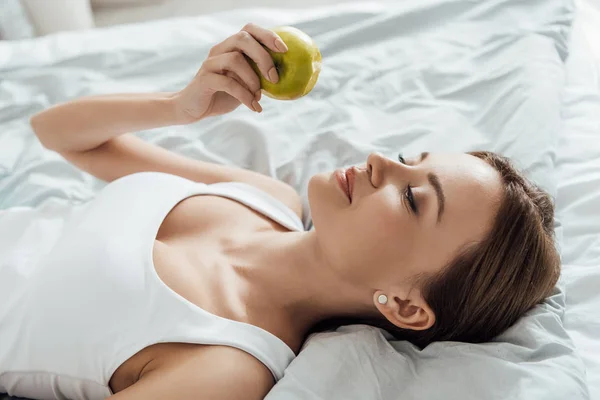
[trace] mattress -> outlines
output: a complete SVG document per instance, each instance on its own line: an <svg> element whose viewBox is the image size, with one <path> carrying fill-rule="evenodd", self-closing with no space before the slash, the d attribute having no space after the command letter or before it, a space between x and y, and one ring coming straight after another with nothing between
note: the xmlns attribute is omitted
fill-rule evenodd
<svg viewBox="0 0 600 400"><path fill-rule="evenodd" d="M600 306L600 223L600 46L600 2L580 1L571 40L570 57L567 63L567 83L564 98L563 116L564 127L559 146L561 150L557 157L558 187L557 206L564 222L564 240L562 254L564 274L567 288L565 326L577 347L586 367L591 399L600 399L600 315L597 311Z"/></svg>

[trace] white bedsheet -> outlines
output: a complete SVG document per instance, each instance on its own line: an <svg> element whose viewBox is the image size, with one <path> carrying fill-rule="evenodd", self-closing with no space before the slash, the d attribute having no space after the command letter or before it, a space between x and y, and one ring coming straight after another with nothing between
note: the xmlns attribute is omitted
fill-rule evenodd
<svg viewBox="0 0 600 400"><path fill-rule="evenodd" d="M310 10L253 10L111 28L78 34L65 33L20 43L0 43L0 209L0 266L6 262L33 262L53 241L43 235L49 224L60 224L71 204L88 200L102 183L66 164L60 157L41 148L29 129L27 117L46 106L77 96L98 93L179 89L191 78L211 46L250 21L264 25L293 24L309 33L321 47L325 65L313 93L292 103L263 99L264 112L258 116L242 108L231 114L184 127L165 128L141 133L144 138L194 158L244 166L286 180L305 194L307 181L313 173L363 161L372 149L392 155L401 150L406 154L422 151L492 149L511 156L537 182L556 195L556 175L554 170L564 81L563 65L573 8L567 0L494 0L475 2L468 0L414 0L386 6L371 2ZM583 364L562 326L565 299L563 286L554 295L494 342L481 345L438 343L421 352L404 342L386 341L378 329L355 326L313 336L267 399L343 399L434 398L461 399L500 398L589 399ZM565 268L563 281L585 284L593 269ZM587 235L574 249L594 254L593 242ZM585 321L574 325L574 333L589 334L591 328ZM574 202L583 222L592 206ZM15 251L36 242L39 253ZM566 175L567 182L577 183L578 174ZM594 341L578 338L579 342L591 347ZM585 300L573 304L592 308Z"/></svg>
<svg viewBox="0 0 600 400"><path fill-rule="evenodd" d="M563 267L567 292L566 302L565 325L576 345L586 366L590 395L593 400L600 399L600 309L600 41L600 0L582 0L577 3L578 11L573 32L569 59L567 63L567 86L564 98L564 133L560 141L560 151L558 155L558 208L564 222Z"/></svg>

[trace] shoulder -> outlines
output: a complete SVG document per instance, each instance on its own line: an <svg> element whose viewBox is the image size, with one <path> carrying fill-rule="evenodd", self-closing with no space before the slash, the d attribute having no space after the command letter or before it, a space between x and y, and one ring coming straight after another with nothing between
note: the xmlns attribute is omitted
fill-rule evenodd
<svg viewBox="0 0 600 400"><path fill-rule="evenodd" d="M250 354L232 347L222 346L181 345L167 357L142 373L140 378L135 384L111 397L111 400L146 400L170 398L176 398L184 400L202 398L220 400L263 400L274 384L274 379L268 368Z"/></svg>
<svg viewBox="0 0 600 400"><path fill-rule="evenodd" d="M209 360L215 379L222 377L234 378L238 385L245 386L247 390L260 392L264 392L264 396L269 391L274 384L274 379L269 369L260 361L249 353L232 347L224 346L209 346L204 348L205 352L196 356L200 364ZM241 393L249 393L245 391Z"/></svg>
<svg viewBox="0 0 600 400"><path fill-rule="evenodd" d="M197 349L191 351L189 357L173 366L173 372L178 374L182 380L195 386L195 390L202 391L206 398L215 399L241 399L254 400L263 399L274 385L274 379L270 371L264 364L248 353L232 347L224 346L198 346Z"/></svg>

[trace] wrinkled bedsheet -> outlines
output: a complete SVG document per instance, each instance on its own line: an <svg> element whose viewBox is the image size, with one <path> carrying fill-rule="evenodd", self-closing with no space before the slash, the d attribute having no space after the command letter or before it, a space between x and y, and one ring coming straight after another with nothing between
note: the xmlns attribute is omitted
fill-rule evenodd
<svg viewBox="0 0 600 400"><path fill-rule="evenodd" d="M141 137L189 157L249 168L279 178L295 186L306 200L307 181L314 173L364 161L374 149L392 157L400 150L407 156L422 151L466 151L485 148L511 156L528 175L552 194L557 195L556 161L561 119L568 40L574 7L569 0L413 0L386 4L372 2L306 10L277 10L255 9L113 27L76 34L64 33L28 41L0 44L0 209L0 262L32 262L54 243L44 232L58 227L73 208L91 198L103 183L67 164L61 157L40 147L28 124L28 116L50 105L82 95L118 92L165 91L178 90L192 77L212 46L251 21L266 26L291 24L309 33L321 48L324 67L314 91L293 103L264 98L262 115L241 108L230 114L189 125L138 132ZM421 351L406 342L390 340L378 329L357 325L313 335L266 399L419 399L424 398L469 399L589 399L584 365L564 327L565 292L564 276L554 295L494 341L486 344L436 343ZM26 260L14 257L27 247L37 244ZM560 217L555 227L561 244L563 231ZM310 228L310 213L305 202L305 227Z"/></svg>

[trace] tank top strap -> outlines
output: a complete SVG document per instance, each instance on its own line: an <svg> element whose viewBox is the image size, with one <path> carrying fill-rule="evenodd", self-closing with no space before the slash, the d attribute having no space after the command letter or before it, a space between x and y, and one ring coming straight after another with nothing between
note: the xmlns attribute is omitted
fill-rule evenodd
<svg viewBox="0 0 600 400"><path fill-rule="evenodd" d="M293 231L303 231L304 227L302 222L296 213L283 203L271 195L251 185L240 182L221 182L213 184L207 186L207 194L212 194L217 195L235 200L274 220L283 226Z"/></svg>

